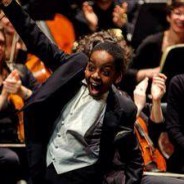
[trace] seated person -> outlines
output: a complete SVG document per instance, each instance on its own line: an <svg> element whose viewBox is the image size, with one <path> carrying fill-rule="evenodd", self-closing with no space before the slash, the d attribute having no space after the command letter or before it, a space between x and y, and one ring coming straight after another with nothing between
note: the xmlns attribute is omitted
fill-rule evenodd
<svg viewBox="0 0 184 184"><path fill-rule="evenodd" d="M23 86L19 76L19 72L15 69L6 79L3 83L3 85L0 96L0 143L8 144L9 143L23 143L24 141L24 127L23 116L22 112L17 113L18 110L23 107L24 103L24 100L26 100L31 96L32 92L33 91L28 88L24 86ZM15 184L16 181L22 176L21 171L21 164L18 153L12 149L8 148L0 147L0 175L1 183L4 184ZM15 76L17 79L13 79ZM26 77L21 76L25 79ZM30 72L29 72L31 76L32 76ZM15 94L17 95L12 95Z"/></svg>
<svg viewBox="0 0 184 184"><path fill-rule="evenodd" d="M164 120L165 118L162 111L161 104L161 100L165 92L166 88L165 81L166 83L166 75L159 73L153 77L151 88L151 94L152 100L150 114L149 118L145 116L147 115L143 112L145 107L146 101L146 90L148 86L148 78L143 79L136 87L134 91L134 101L138 108L137 118L137 122L141 126L144 132L141 136L142 131L139 134L138 128L137 130L135 125L136 134L138 137L144 160L144 170L148 172L164 172L170 171L168 169L167 158L164 158L160 149L158 142L160 135L163 131L166 131L165 126ZM153 176L145 174L142 179L141 184L173 184L175 183L180 184L184 184L184 179L170 176L159 175L161 176L155 175ZM145 121L143 122L139 120L140 117ZM145 139L147 135L148 139ZM143 135L146 134L146 136ZM171 146L173 145L168 145Z"/></svg>
<svg viewBox="0 0 184 184"><path fill-rule="evenodd" d="M168 29L163 32L160 32L153 35L148 36L140 45L137 49L134 57L129 69L127 73L127 81L124 80L124 83L122 84L122 88L127 91L132 95L135 87L137 83L144 79L146 77L147 77L152 80L153 76L158 73L160 72L160 62L162 54L165 50L167 48L170 46L178 44L184 43L184 30L183 21L184 5L184 1L182 0L170 0L167 4L167 17L166 17L169 24L169 25ZM165 96L162 101L166 101ZM148 90L148 93L150 93L150 90Z"/></svg>
<svg viewBox="0 0 184 184"><path fill-rule="evenodd" d="M166 76L163 74L159 73L153 77L153 79L151 87L151 97L152 101L150 109L150 113L146 112L144 114L142 110L146 108L145 103L146 105L146 92L148 85L148 78L146 78L139 83L136 87L134 91L134 101L137 107L138 107L137 120L135 124L136 135L138 136L138 140L139 140L144 160L145 166L145 171L166 171L166 164L165 160L158 149L159 148L158 143L159 136L164 130L164 119L161 107L161 101L163 94L164 96L166 85L165 87ZM144 116L148 116L150 118L148 118Z"/></svg>
<svg viewBox="0 0 184 184"><path fill-rule="evenodd" d="M127 3L121 3L121 5L112 0L102 1L104 0L96 0L94 1L85 1L82 6L82 11L76 15L76 16L73 22L74 22L74 27L76 31L77 39L78 39L82 36L93 33L97 31L99 31L116 28L123 29L124 26L127 22L127 13L126 15L127 9Z"/></svg>
<svg viewBox="0 0 184 184"><path fill-rule="evenodd" d="M29 70L23 65L19 64L12 64L17 69L12 72L6 63L4 59L5 53L5 38L3 29L0 29L0 143L22 143L24 140L24 131L22 123L22 113L17 114L17 110L21 109L23 105L25 100L32 94L32 90L34 90L36 86L36 81ZM2 184L15 184L21 174L20 173L20 162L19 157L14 150L8 148L0 147L0 180ZM12 94L18 94L18 96ZM21 117L21 119L18 118Z"/></svg>

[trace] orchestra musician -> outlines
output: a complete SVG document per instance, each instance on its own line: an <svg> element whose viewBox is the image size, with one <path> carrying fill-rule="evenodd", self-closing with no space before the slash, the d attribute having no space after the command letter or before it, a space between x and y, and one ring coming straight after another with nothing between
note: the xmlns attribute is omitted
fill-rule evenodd
<svg viewBox="0 0 184 184"><path fill-rule="evenodd" d="M164 173L168 171L167 164L167 158L164 157L158 143L160 138L160 134L162 134L162 132L166 132L165 124L164 122L165 118L163 114L161 104L161 100L165 92L166 88L165 84L167 77L163 74L159 73L153 77L151 88L151 92L152 102L150 109L150 117L147 117L144 110L146 102L146 90L148 86L148 78L143 79L136 87L134 91L134 101L138 108L137 119L138 129L136 125L135 126L136 132L141 148L144 161L144 171L150 172L154 172L163 173L163 175L155 175L153 176L145 174L142 179L141 184L151 184L149 183L158 184L174 184L172 183L182 184L184 183L183 179L176 176L175 177L171 176L165 176ZM172 143L164 146L172 146L172 151L170 157L173 153L174 149ZM139 126L142 128L139 132Z"/></svg>
<svg viewBox="0 0 184 184"><path fill-rule="evenodd" d="M23 107L25 101L32 93L36 85L36 81L29 70L23 65L19 64L13 64L14 71L11 72L11 70L5 61L5 51L6 47L4 30L2 27L0 30L0 93L0 143L24 143L24 130L22 122L22 117L21 113L17 113L18 110ZM20 162L19 157L16 152L11 149L7 148L0 147L0 179L2 184L14 184L18 179L20 175Z"/></svg>

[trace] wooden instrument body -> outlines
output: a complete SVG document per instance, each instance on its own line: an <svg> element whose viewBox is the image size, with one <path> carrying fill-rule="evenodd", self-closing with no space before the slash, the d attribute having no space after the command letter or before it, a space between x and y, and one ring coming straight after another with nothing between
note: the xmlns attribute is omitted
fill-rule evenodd
<svg viewBox="0 0 184 184"><path fill-rule="evenodd" d="M141 149L144 162L144 170L147 171L166 171L166 161L165 159L157 148L155 148L153 143L150 138L148 134L148 130L146 122L140 117L138 117L135 124L135 132L138 139L140 145L140 149Z"/></svg>

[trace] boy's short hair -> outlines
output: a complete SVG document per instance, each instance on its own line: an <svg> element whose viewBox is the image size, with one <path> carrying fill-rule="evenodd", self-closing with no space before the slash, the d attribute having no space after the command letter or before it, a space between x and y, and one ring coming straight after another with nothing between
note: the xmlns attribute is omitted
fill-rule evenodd
<svg viewBox="0 0 184 184"><path fill-rule="evenodd" d="M73 50L73 52L83 52L88 56L90 56L92 50L95 46L96 45L102 42L104 42L106 41L120 45L120 46L124 53L124 62L127 69L129 64L132 59L132 55L133 51L131 47L129 47L127 43L122 34L122 31L119 29L109 29L107 30L99 31L92 34L86 35L74 43Z"/></svg>
<svg viewBox="0 0 184 184"><path fill-rule="evenodd" d="M97 44L96 45L92 50L91 54L95 51L105 51L111 55L113 57L115 64L116 71L123 74L125 73L125 67L126 69L124 59L124 53L122 49L118 44L109 42L107 41L103 42L101 42Z"/></svg>

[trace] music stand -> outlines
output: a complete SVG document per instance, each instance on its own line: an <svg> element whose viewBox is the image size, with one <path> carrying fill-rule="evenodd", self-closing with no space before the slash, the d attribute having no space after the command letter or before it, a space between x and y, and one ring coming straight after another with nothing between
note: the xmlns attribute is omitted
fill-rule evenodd
<svg viewBox="0 0 184 184"><path fill-rule="evenodd" d="M180 44L172 46L171 46L166 49L162 55L161 61L160 64L160 72L164 73L167 77L166 85L168 88L168 85L172 77L178 74L184 73L184 44Z"/></svg>

